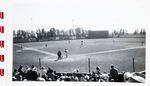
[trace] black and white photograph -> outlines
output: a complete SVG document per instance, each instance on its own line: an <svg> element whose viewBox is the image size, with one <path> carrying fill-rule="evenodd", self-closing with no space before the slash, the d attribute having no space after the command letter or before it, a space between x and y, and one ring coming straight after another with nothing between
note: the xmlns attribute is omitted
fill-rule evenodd
<svg viewBox="0 0 150 86"><path fill-rule="evenodd" d="M120 83L140 83L144 84L147 78L146 75L146 37L148 26L146 19L148 15L145 11L146 7L144 1L140 0L41 0L37 1L33 0L23 0L19 1L15 0L16 2L11 6L12 14L12 26L13 34L12 38L13 40L12 51L13 56L12 61L12 82L32 82L30 81L39 82L66 82L97 82L101 83L105 82Z"/></svg>

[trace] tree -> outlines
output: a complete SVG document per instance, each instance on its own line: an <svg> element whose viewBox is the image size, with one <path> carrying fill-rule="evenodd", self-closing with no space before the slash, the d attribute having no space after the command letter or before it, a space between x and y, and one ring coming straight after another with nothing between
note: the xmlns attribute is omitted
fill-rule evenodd
<svg viewBox="0 0 150 86"><path fill-rule="evenodd" d="M120 35L125 35L125 29L120 29L119 34Z"/></svg>
<svg viewBox="0 0 150 86"><path fill-rule="evenodd" d="M79 27L75 29L76 35L77 38L81 38L82 32L82 28L79 28Z"/></svg>
<svg viewBox="0 0 150 86"><path fill-rule="evenodd" d="M143 29L143 35L147 34L146 33L145 29Z"/></svg>
<svg viewBox="0 0 150 86"><path fill-rule="evenodd" d="M60 34L63 38L65 35L65 34L64 30L62 30L61 29Z"/></svg>
<svg viewBox="0 0 150 86"><path fill-rule="evenodd" d="M133 34L136 35L140 32L138 31L140 30L136 29Z"/></svg>
<svg viewBox="0 0 150 86"><path fill-rule="evenodd" d="M118 35L119 33L115 30L113 30L112 35Z"/></svg>
<svg viewBox="0 0 150 86"><path fill-rule="evenodd" d="M140 33L141 35L145 35L146 34L145 29L141 28Z"/></svg>
<svg viewBox="0 0 150 86"><path fill-rule="evenodd" d="M60 32L58 28L56 31L56 36L60 36Z"/></svg>
<svg viewBox="0 0 150 86"><path fill-rule="evenodd" d="M73 36L72 29L69 29L69 36Z"/></svg>
<svg viewBox="0 0 150 86"><path fill-rule="evenodd" d="M44 31L44 27L41 31L41 34L44 39L46 36L47 35L45 29Z"/></svg>
<svg viewBox="0 0 150 86"><path fill-rule="evenodd" d="M42 33L40 29L38 29L36 30L37 38L40 39L42 38L41 32Z"/></svg>
<svg viewBox="0 0 150 86"><path fill-rule="evenodd" d="M17 36L17 34L15 30L13 30L13 38L16 38Z"/></svg>
<svg viewBox="0 0 150 86"><path fill-rule="evenodd" d="M50 28L50 30L48 32L48 37L56 37L57 32L55 28Z"/></svg>
<svg viewBox="0 0 150 86"><path fill-rule="evenodd" d="M35 38L36 36L35 37L35 32L33 31L31 31L30 36L31 38Z"/></svg>

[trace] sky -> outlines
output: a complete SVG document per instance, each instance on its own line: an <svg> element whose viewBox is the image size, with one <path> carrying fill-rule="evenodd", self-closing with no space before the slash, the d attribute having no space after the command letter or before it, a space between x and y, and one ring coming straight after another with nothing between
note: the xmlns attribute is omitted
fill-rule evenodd
<svg viewBox="0 0 150 86"><path fill-rule="evenodd" d="M150 11L149 13L150 8L149 4L150 0L12 0L10 3L9 9L11 10L12 24L12 28L15 30L21 29L26 30L35 30L39 28L43 29L48 30L53 27L57 29L61 29L66 30L72 28L80 27L87 30L107 30L111 31L115 29L118 30L122 28L122 29L126 29L128 32L132 32L136 29L144 28L147 29L150 27L149 23L150 17L149 18L150 13Z"/></svg>

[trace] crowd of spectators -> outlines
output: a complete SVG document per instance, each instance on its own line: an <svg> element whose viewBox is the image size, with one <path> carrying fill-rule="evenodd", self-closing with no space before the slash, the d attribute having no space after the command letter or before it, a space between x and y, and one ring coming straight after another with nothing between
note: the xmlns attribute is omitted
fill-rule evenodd
<svg viewBox="0 0 150 86"><path fill-rule="evenodd" d="M51 68L50 67L46 68L43 66L38 68L32 65L31 67L28 66L24 69L23 65L19 65L21 66L17 69L14 69L13 74L13 81L73 81L90 82L124 82L130 77L126 77L126 80L124 76L125 73L118 73L117 69L112 65L111 66L110 73L106 73L106 72L101 73L100 69L101 68L97 67L94 69L96 70L90 73L80 73L79 69L74 69L72 73L58 73ZM142 72L143 75L145 75L145 71L144 73ZM128 76L127 73L126 76Z"/></svg>

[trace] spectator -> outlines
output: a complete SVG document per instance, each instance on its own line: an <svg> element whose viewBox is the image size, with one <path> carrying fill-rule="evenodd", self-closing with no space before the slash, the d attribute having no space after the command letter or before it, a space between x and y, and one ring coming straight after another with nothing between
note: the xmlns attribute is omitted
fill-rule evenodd
<svg viewBox="0 0 150 86"><path fill-rule="evenodd" d="M110 73L110 79L114 79L115 83L117 81L118 77L118 70L114 68L114 67L113 63L111 66Z"/></svg>
<svg viewBox="0 0 150 86"><path fill-rule="evenodd" d="M96 67L96 73L95 71L97 82L99 80L101 75L102 75L100 72L100 68L98 67Z"/></svg>
<svg viewBox="0 0 150 86"><path fill-rule="evenodd" d="M102 79L106 82L110 81L109 80L109 75L105 72L104 71L101 75L101 79Z"/></svg>
<svg viewBox="0 0 150 86"><path fill-rule="evenodd" d="M42 66L40 70L40 77L44 78L46 81L46 71L44 66Z"/></svg>
<svg viewBox="0 0 150 86"><path fill-rule="evenodd" d="M64 81L71 81L71 78L66 74L68 73L64 73L63 75L64 77Z"/></svg>
<svg viewBox="0 0 150 86"><path fill-rule="evenodd" d="M17 69L14 69L13 76L13 81L19 81L20 79L19 73L18 73Z"/></svg>
<svg viewBox="0 0 150 86"><path fill-rule="evenodd" d="M25 79L29 80L30 76L29 76L31 72L31 68L30 70L29 66L27 66L24 72L24 75L23 79Z"/></svg>
<svg viewBox="0 0 150 86"><path fill-rule="evenodd" d="M30 66L27 66L24 72L26 74L30 71L28 70L32 70L28 67Z"/></svg>
<svg viewBox="0 0 150 86"><path fill-rule="evenodd" d="M73 73L79 73L79 69L75 69L74 68Z"/></svg>
<svg viewBox="0 0 150 86"><path fill-rule="evenodd" d="M57 71L53 71L54 76L54 80L52 81L57 81L58 77L59 77L56 72Z"/></svg>
<svg viewBox="0 0 150 86"><path fill-rule="evenodd" d="M100 68L98 67L96 67L96 72L95 73L99 75L102 74L100 72Z"/></svg>
<svg viewBox="0 0 150 86"><path fill-rule="evenodd" d="M31 72L29 76L30 76L30 80L35 81L37 80L38 76L37 72L36 67L32 66L32 68Z"/></svg>
<svg viewBox="0 0 150 86"><path fill-rule="evenodd" d="M47 71L43 65L41 68L42 69L38 69L32 65L32 67L27 66L25 71L23 71L23 67L21 64L20 67L17 69L19 70L15 69L14 68L13 74L13 78L12 76L13 81L88 81L97 82L95 81L100 82L124 82L122 81L127 82L145 82L145 70L144 72L134 73L128 73L128 72L121 74L118 75L118 72L116 68L114 68L114 65L111 65L111 67L110 74L106 73L107 72L100 73L100 68L98 67L96 67L96 71L91 73L91 74L84 73L80 73L79 70L80 69L75 69L74 68L73 73L56 73L56 71L54 71L49 67ZM39 77L38 75L39 72Z"/></svg>
<svg viewBox="0 0 150 86"><path fill-rule="evenodd" d="M80 81L87 81L85 78L86 75L85 74L81 74L80 79Z"/></svg>
<svg viewBox="0 0 150 86"><path fill-rule="evenodd" d="M49 66L46 74L48 79L48 80L53 81L54 81L55 77L53 73L53 71Z"/></svg>
<svg viewBox="0 0 150 86"><path fill-rule="evenodd" d="M84 75L85 81L89 81L89 77L90 79L89 75L85 75L85 77Z"/></svg>
<svg viewBox="0 0 150 86"><path fill-rule="evenodd" d="M95 72L91 72L93 73L90 75L90 81L92 81L96 82L96 77Z"/></svg>
<svg viewBox="0 0 150 86"><path fill-rule="evenodd" d="M18 75L20 76L20 80L22 80L24 76L23 66L21 64L19 68L18 67L18 72L19 74Z"/></svg>
<svg viewBox="0 0 150 86"><path fill-rule="evenodd" d="M31 68L32 71L34 69L34 65L32 65Z"/></svg>
<svg viewBox="0 0 150 86"><path fill-rule="evenodd" d="M23 66L21 64L20 67L18 69L19 75L21 75L22 77L23 73Z"/></svg>

